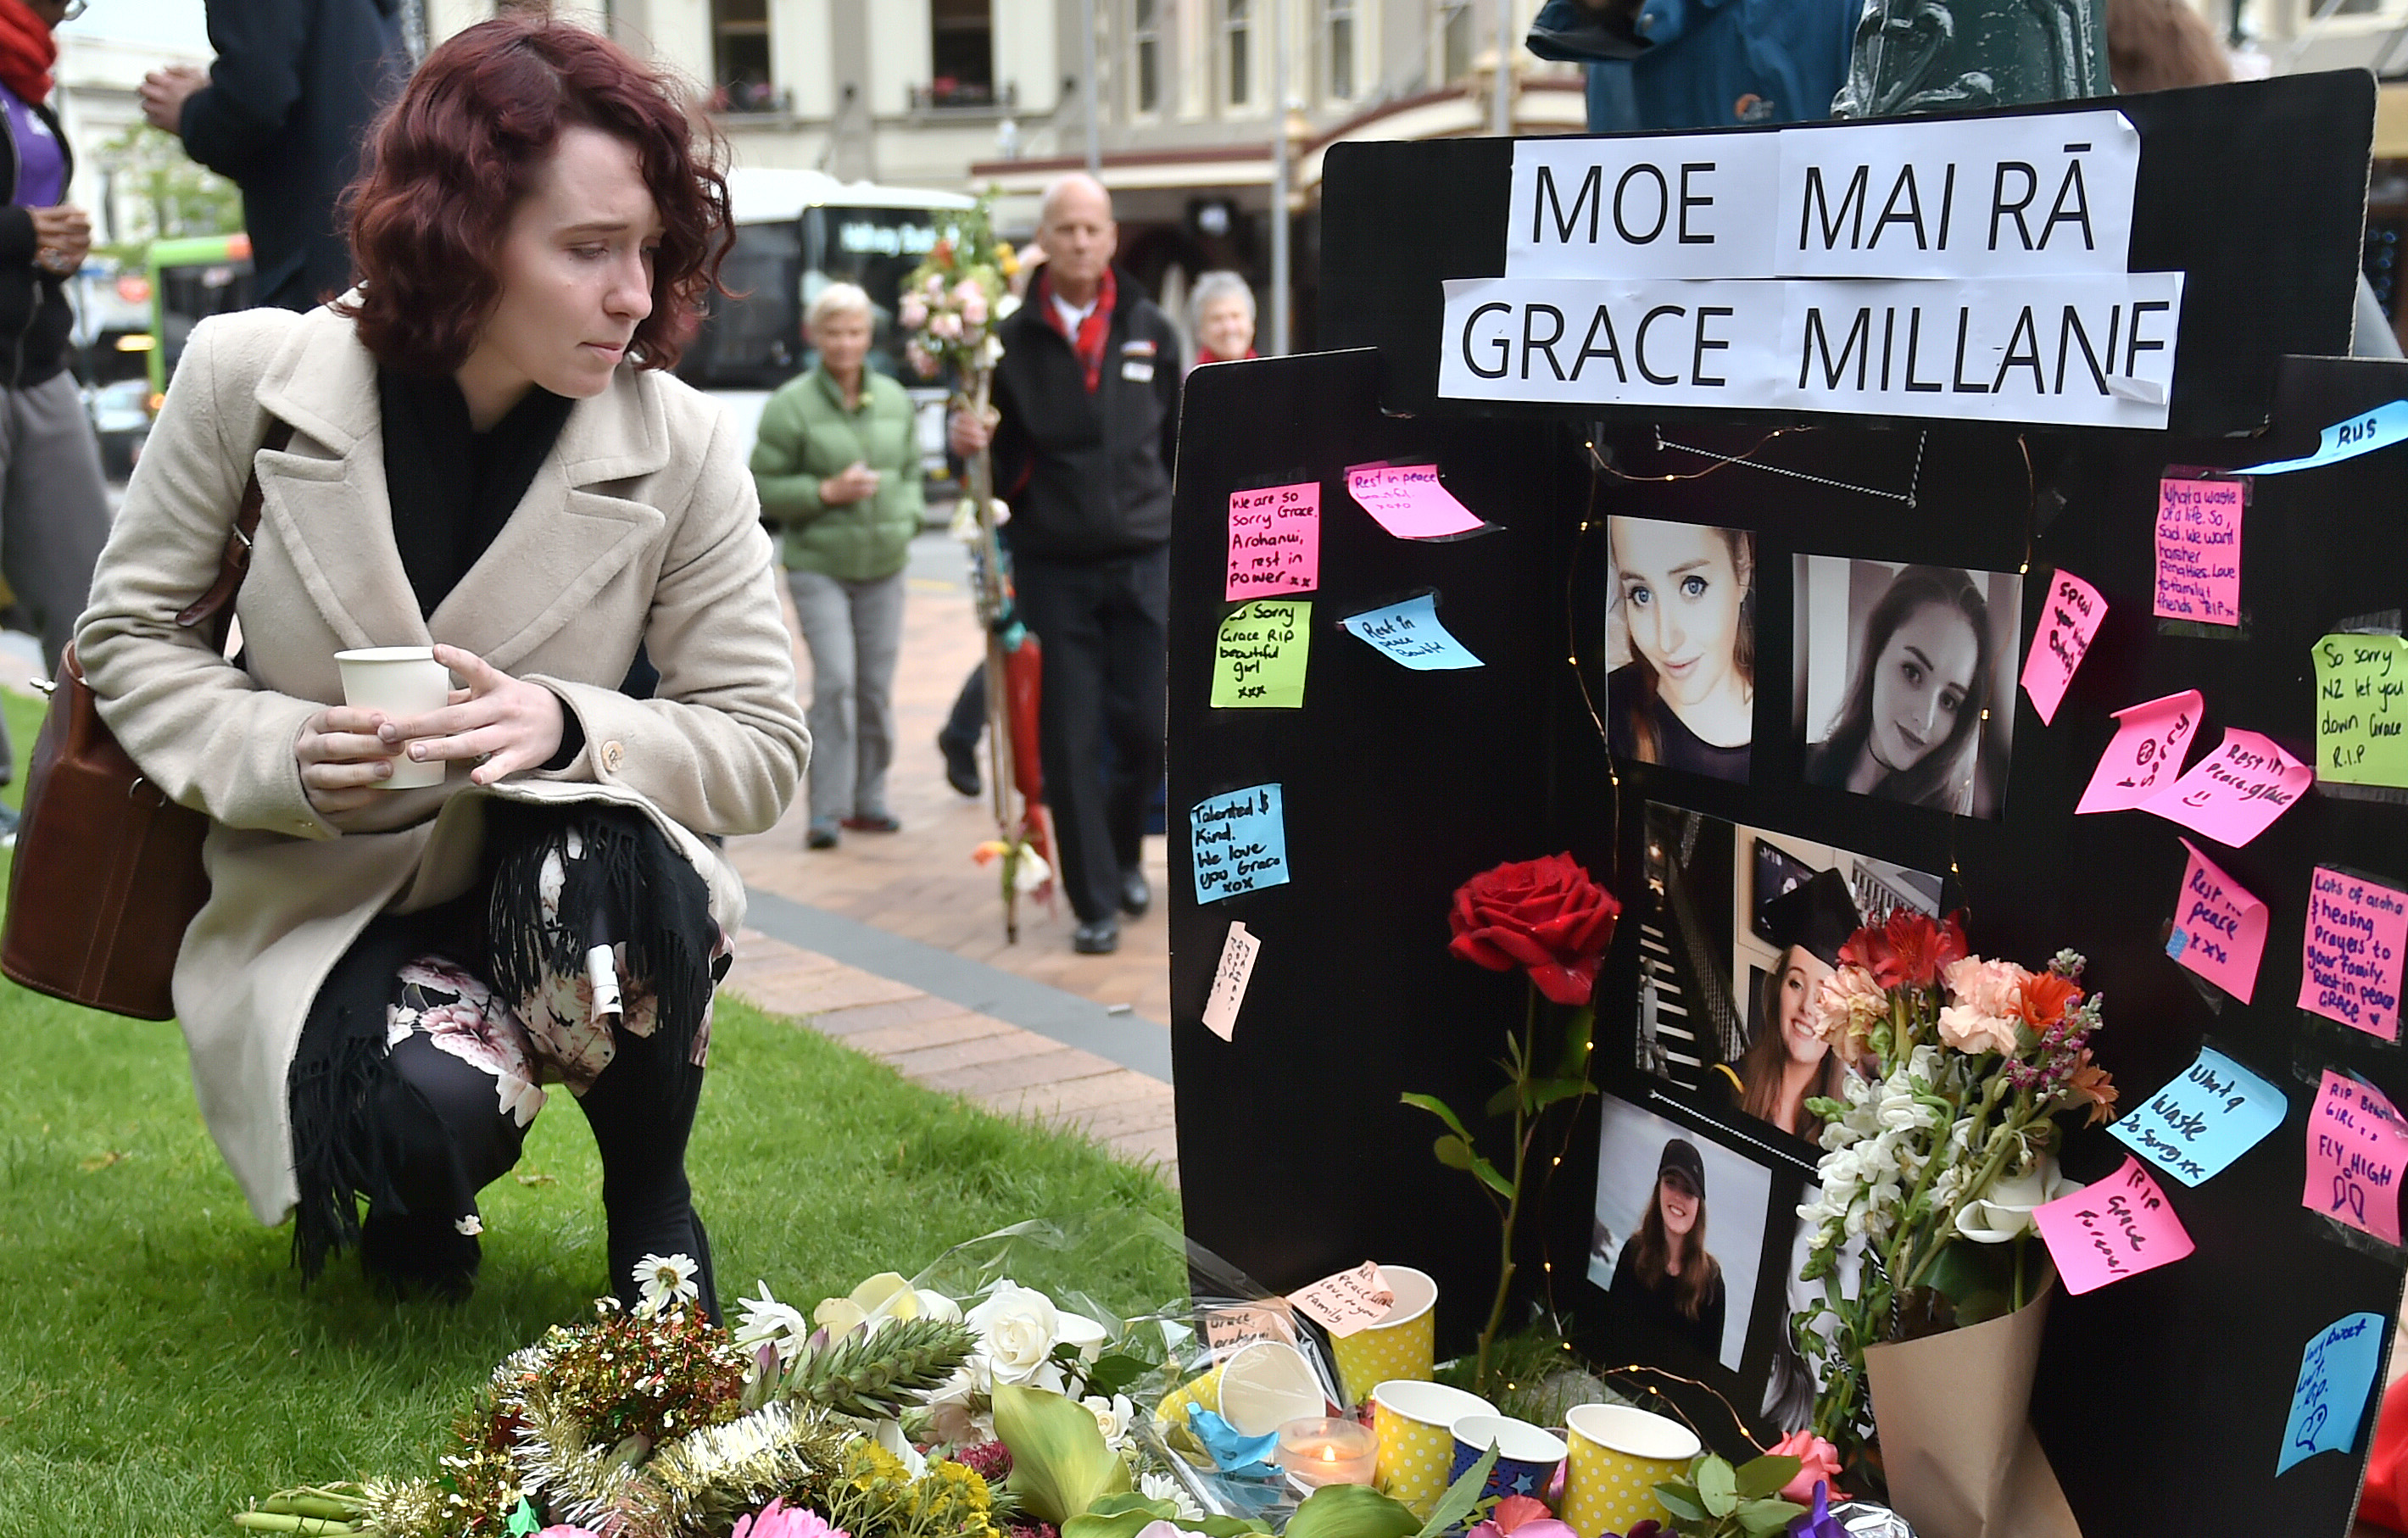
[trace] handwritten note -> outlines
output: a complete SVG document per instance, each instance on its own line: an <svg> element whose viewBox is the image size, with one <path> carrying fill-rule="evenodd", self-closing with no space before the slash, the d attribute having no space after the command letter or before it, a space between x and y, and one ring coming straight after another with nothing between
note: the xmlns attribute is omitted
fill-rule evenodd
<svg viewBox="0 0 2408 1538"><path fill-rule="evenodd" d="M2300 798L2314 783L2313 769L2291 758L2273 740L2255 732L2229 728L2218 747L2174 783L2143 804L2143 809L2235 848L2247 844Z"/></svg>
<svg viewBox="0 0 2408 1538"><path fill-rule="evenodd" d="M1229 529L1226 598L1230 601L1317 589L1320 542L1320 484L1316 482L1233 493L1229 500Z"/></svg>
<svg viewBox="0 0 2408 1538"><path fill-rule="evenodd" d="M2214 1049L2203 1047L2188 1070L2110 1127L2111 1132L2133 1150L2186 1186L2197 1186L2218 1173L2282 1125L2288 1104L2283 1091Z"/></svg>
<svg viewBox="0 0 2408 1538"><path fill-rule="evenodd" d="M2277 1476L2305 1459L2325 1451L2353 1452L2368 1398L2380 1368L2385 1332L2383 1315L2363 1312L2345 1316L2313 1338L2306 1347L2277 1463Z"/></svg>
<svg viewBox="0 0 2408 1538"><path fill-rule="evenodd" d="M1324 1326L1334 1337L1344 1338L1383 1320L1393 1306L1395 1294L1374 1262L1366 1261L1359 1267L1326 1277L1287 1296L1297 1309Z"/></svg>
<svg viewBox="0 0 2408 1538"><path fill-rule="evenodd" d="M2244 1002L2250 1002L2270 925L2266 906L2184 839L2189 856L2175 907L2175 916L2166 951L2180 964Z"/></svg>
<svg viewBox="0 0 2408 1538"><path fill-rule="evenodd" d="M2394 636L2327 635L2314 645L2317 712L2316 773L2325 781L2357 784L2408 786L2408 639Z"/></svg>
<svg viewBox="0 0 2408 1538"><path fill-rule="evenodd" d="M2197 690L2189 690L2114 712L2119 726L2076 808L2076 813L2102 812L2140 807L2179 777L2184 755L2203 716L2203 698Z"/></svg>
<svg viewBox="0 0 2408 1538"><path fill-rule="evenodd" d="M1482 667L1483 663L1439 622L1435 611L1436 595L1423 595L1408 601L1348 617L1340 622L1343 628L1403 667L1415 670L1447 670Z"/></svg>
<svg viewBox="0 0 2408 1538"><path fill-rule="evenodd" d="M2323 467L2384 448L2408 438L2408 400L2395 401L2321 430L2318 450L2306 456L2249 467L2245 472L2254 477Z"/></svg>
<svg viewBox="0 0 2408 1538"><path fill-rule="evenodd" d="M2071 1293L2078 1295L2184 1258L2195 1246L2154 1179L2138 1159L2128 1156L2121 1169L2105 1180L2034 1209L2033 1217Z"/></svg>
<svg viewBox="0 0 2408 1538"><path fill-rule="evenodd" d="M1311 601L1259 599L1241 606L1224 619L1218 634L1211 708L1299 708L1303 705L1310 644Z"/></svg>
<svg viewBox="0 0 2408 1538"><path fill-rule="evenodd" d="M2311 898L2303 938L2303 971L2297 1007L2350 1026L2390 1042L2399 1040L2403 953L2408 951L2408 893L2321 867L2313 871Z"/></svg>
<svg viewBox="0 0 2408 1538"><path fill-rule="evenodd" d="M2326 1070L2307 1128L2307 1172L2302 1205L2397 1245L2401 1242L2399 1214L2399 1186L2401 1170L2408 1167L2408 1132L2386 1096L2360 1081Z"/></svg>
<svg viewBox="0 0 2408 1538"><path fill-rule="evenodd" d="M1221 957L1214 972L1211 991L1201 1015L1201 1023L1226 1042L1232 1040L1237 1016L1245 996L1262 941L1249 932L1242 922L1231 922Z"/></svg>
<svg viewBox="0 0 2408 1538"><path fill-rule="evenodd" d="M2161 481L2156 539L2156 616L2229 625L2239 624L2241 541L2247 483L2234 480L2190 480L2169 478Z"/></svg>
<svg viewBox="0 0 2408 1538"><path fill-rule="evenodd" d="M1288 1302L1283 1299L1270 1299L1260 1303L1212 1309L1202 1314L1200 1320L1208 1348L1219 1356L1255 1340L1275 1340L1295 1345L1297 1337Z"/></svg>
<svg viewBox="0 0 2408 1538"><path fill-rule="evenodd" d="M1268 783L1208 798L1193 807L1190 817L1192 858L1197 902L1202 903L1284 884L1289 881L1281 785Z"/></svg>
<svg viewBox="0 0 2408 1538"><path fill-rule="evenodd" d="M2020 680L2044 724L2051 724L2065 691L2089 648L2108 607L2102 597L2085 580L2060 569L2057 572Z"/></svg>
<svg viewBox="0 0 2408 1538"><path fill-rule="evenodd" d="M1354 499L1393 536L1409 539L1445 539L1483 528L1484 521L1465 508L1440 482L1437 466L1365 465L1350 467L1346 473L1349 491Z"/></svg>

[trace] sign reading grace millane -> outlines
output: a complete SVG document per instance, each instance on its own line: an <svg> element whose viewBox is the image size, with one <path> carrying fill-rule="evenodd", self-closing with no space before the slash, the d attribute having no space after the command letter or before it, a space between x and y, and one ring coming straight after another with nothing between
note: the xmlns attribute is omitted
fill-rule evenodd
<svg viewBox="0 0 2408 1538"><path fill-rule="evenodd" d="M2140 137L2120 111L2091 111L1946 122L1829 125L1771 133L1517 141L1514 151L1506 277L1447 280L1439 393L1445 397L1597 404L1738 407L2162 428L2172 384L2183 275L2126 272Z"/></svg>

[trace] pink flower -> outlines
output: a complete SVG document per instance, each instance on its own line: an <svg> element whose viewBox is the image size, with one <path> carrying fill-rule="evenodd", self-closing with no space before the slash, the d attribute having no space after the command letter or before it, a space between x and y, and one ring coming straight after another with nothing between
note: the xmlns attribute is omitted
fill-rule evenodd
<svg viewBox="0 0 2408 1538"><path fill-rule="evenodd" d="M1769 1450L1770 1456L1794 1457L1801 1460L1799 1473L1780 1492L1782 1499L1803 1504L1812 1502L1817 1482L1836 1488L1841 1460L1834 1445L1804 1430L1785 1435Z"/></svg>
<svg viewBox="0 0 2408 1538"><path fill-rule="evenodd" d="M957 312L947 311L935 314L929 322L928 329L931 335L942 340L952 341L959 339L962 334L962 318Z"/></svg>
<svg viewBox="0 0 2408 1538"><path fill-rule="evenodd" d="M1573 1530L1553 1516L1545 1503L1530 1497L1515 1495L1499 1499L1489 1519L1472 1526L1468 1538L1573 1538Z"/></svg>
<svg viewBox="0 0 2408 1538"><path fill-rule="evenodd" d="M1955 1001L1982 1014L2004 1018L2019 1013L2024 986L2029 980L2029 972L2011 962L1969 956L1951 963L1944 970L1944 982Z"/></svg>
<svg viewBox="0 0 2408 1538"><path fill-rule="evenodd" d="M1847 1049L1850 1056L1872 1020L1889 1012L1888 996L1866 968L1850 965L1842 967L1821 983L1814 1003L1816 1034L1828 1043Z"/></svg>
<svg viewBox="0 0 2408 1538"><path fill-rule="evenodd" d="M567 1525L558 1525L542 1529L535 1538L599 1538L588 1530Z"/></svg>
<svg viewBox="0 0 2408 1538"><path fill-rule="evenodd" d="M902 297L898 309L897 321L907 331L918 329L925 323L928 313L926 304L917 294L907 294Z"/></svg>
<svg viewBox="0 0 2408 1538"><path fill-rule="evenodd" d="M958 296L960 314L966 324L974 327L983 324L989 316L985 295L974 285L966 283L965 287L970 291Z"/></svg>
<svg viewBox="0 0 2408 1538"><path fill-rule="evenodd" d="M1946 1044L1968 1055L1997 1054L2013 1056L2018 1047L2015 1021L2012 1019L1986 1015L1966 1006L1946 1006L1941 1012L1938 1022L1939 1035Z"/></svg>
<svg viewBox="0 0 2408 1538"><path fill-rule="evenodd" d="M774 1500L755 1516L738 1518L730 1538L849 1538L841 1530L834 1529L819 1514L806 1509L783 1507L781 1500Z"/></svg>

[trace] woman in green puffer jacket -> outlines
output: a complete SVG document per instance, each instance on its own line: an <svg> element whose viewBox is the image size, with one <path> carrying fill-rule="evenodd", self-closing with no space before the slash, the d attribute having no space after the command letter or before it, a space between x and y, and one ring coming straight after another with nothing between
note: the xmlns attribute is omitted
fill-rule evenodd
<svg viewBox="0 0 2408 1538"><path fill-rule="evenodd" d="M875 320L867 295L856 285L838 283L823 290L810 306L806 329L820 356L816 367L778 389L765 407L751 463L766 523L781 532L783 561L811 666L809 848L834 848L841 828L891 833L900 826L886 806L885 786L896 737L892 685L901 637L909 542L920 529L924 500L912 401L899 383L865 367Z"/></svg>

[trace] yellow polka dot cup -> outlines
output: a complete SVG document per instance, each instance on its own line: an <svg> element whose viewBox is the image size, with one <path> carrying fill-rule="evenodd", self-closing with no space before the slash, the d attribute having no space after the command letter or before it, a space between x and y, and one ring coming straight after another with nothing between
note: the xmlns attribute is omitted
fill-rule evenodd
<svg viewBox="0 0 2408 1538"><path fill-rule="evenodd" d="M1687 1428L1669 1418L1629 1406L1589 1404L1573 1407L1567 1414L1570 1458L1561 1518L1582 1538L1598 1538L1604 1533L1625 1533L1639 1521L1649 1518L1670 1525L1670 1516L1652 1492L1656 1484L1683 1475L1700 1450L1699 1439Z"/></svg>
<svg viewBox="0 0 2408 1538"><path fill-rule="evenodd" d="M1496 1416L1496 1407L1472 1393L1423 1380L1399 1380L1378 1383L1370 1394L1378 1453L1377 1486L1426 1521L1450 1482L1454 1453L1453 1424L1469 1416Z"/></svg>
<svg viewBox="0 0 2408 1538"><path fill-rule="evenodd" d="M1226 1359L1162 1399L1156 1408L1155 1418L1163 1427L1174 1427L1183 1430L1189 1427L1188 1407L1192 1404L1216 1414L1222 1410L1219 1390L1224 1370L1226 1364Z"/></svg>
<svg viewBox="0 0 2408 1538"><path fill-rule="evenodd" d="M1433 1376L1436 1286L1432 1277L1412 1267L1383 1264L1381 1272L1394 1296L1388 1314L1377 1324L1332 1341L1341 1392L1349 1404L1364 1403L1378 1384L1398 1380L1427 1381Z"/></svg>

